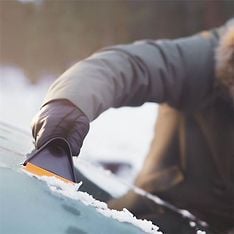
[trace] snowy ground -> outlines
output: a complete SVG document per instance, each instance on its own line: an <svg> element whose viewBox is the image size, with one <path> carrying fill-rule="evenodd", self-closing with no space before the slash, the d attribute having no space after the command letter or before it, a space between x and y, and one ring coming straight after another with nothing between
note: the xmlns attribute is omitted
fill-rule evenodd
<svg viewBox="0 0 234 234"><path fill-rule="evenodd" d="M122 161L131 163L134 168L132 178L139 169L146 154L153 134L153 127L157 112L157 108L155 104L150 104L148 103L138 108L130 108L126 107L117 109L111 109L102 114L98 119L92 122L90 131L84 143L80 156L91 160L114 161ZM30 133L31 129L30 130L31 119L38 110L45 94L49 86L52 82L52 79L48 77L44 79L37 85L31 85L21 70L10 67L0 67L0 121L4 121L13 125L21 128Z"/></svg>

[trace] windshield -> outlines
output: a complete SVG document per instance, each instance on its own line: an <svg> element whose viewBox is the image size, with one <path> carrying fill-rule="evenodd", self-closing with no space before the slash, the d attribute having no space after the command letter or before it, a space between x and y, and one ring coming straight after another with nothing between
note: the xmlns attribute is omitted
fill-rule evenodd
<svg viewBox="0 0 234 234"><path fill-rule="evenodd" d="M74 191L71 194L71 190L64 188L59 184L53 183L49 180L45 182L37 179L28 175L21 170L21 164L24 159L24 154L28 153L33 147L30 136L22 130L14 128L1 122L0 127L0 200L1 207L0 212L0 233L57 233L75 234L92 233L111 233L128 233L141 233L147 231L142 229L150 227L150 233L158 233L151 223L140 222L138 226L132 224L133 217L127 217L130 213L126 211L121 213L117 213L115 218L113 212L109 212L104 203L100 203L85 193ZM85 182L82 190L89 190L102 200L110 199L111 195L93 183ZM127 222L118 222L118 216L123 215L122 220ZM80 172L80 179L85 179L85 177ZM89 201L94 204L88 204ZM104 213L97 212L101 210Z"/></svg>

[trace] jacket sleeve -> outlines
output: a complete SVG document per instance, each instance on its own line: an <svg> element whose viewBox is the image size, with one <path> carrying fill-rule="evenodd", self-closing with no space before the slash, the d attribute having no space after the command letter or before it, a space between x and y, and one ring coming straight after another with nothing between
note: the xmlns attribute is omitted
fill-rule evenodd
<svg viewBox="0 0 234 234"><path fill-rule="evenodd" d="M208 94L211 89L214 77L214 49L217 43L217 37L213 34L207 37L202 36L198 34L190 37L174 40L142 41L127 45L120 45L105 49L74 65L56 80L50 88L44 100L44 104L57 99L68 99L83 111L91 121L104 111L110 107L131 106L138 106L146 102L165 102L178 109L186 110L192 108L196 108Z"/></svg>

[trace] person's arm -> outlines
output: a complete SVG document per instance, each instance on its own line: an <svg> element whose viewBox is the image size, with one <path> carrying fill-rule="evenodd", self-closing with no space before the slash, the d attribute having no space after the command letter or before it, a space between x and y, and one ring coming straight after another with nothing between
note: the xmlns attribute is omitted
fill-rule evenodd
<svg viewBox="0 0 234 234"><path fill-rule="evenodd" d="M78 155L84 138L89 130L89 123L107 109L111 107L130 106L137 106L147 102L165 102L178 109L188 110L197 108L208 94L211 89L214 78L214 51L217 41L215 34L211 33L208 38L198 35L177 40L145 41L127 45L121 45L109 48L99 52L73 66L52 84L45 98L42 108L33 121L33 136L35 140L35 146L38 148L51 138L60 136L67 139L72 149L73 155Z"/></svg>
<svg viewBox="0 0 234 234"><path fill-rule="evenodd" d="M96 53L90 57L76 64L67 71L58 79L54 83L50 88L44 101L44 105L52 100L67 99L80 109L88 118L91 121L107 109L111 107L130 106L137 106L147 102L166 102L175 107L181 109L196 108L209 92L213 83L214 73L214 51L217 41L215 35L211 34L208 38L200 35L175 40L145 41L139 42L132 44L115 46Z"/></svg>

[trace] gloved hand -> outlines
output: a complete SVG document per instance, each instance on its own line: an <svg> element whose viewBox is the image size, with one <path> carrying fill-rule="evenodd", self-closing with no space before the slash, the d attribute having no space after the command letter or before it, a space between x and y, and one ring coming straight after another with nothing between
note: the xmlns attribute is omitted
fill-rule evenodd
<svg viewBox="0 0 234 234"><path fill-rule="evenodd" d="M89 130L89 121L87 117L74 105L70 102L66 100L58 100L51 102L42 107L38 114L34 117L32 125L32 134L35 140L35 147L38 148L52 138L57 137L62 137L66 139L70 144L71 150L73 155L78 155L82 146L83 141Z"/></svg>

